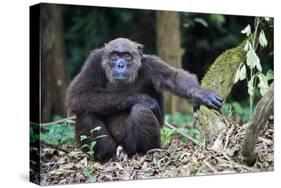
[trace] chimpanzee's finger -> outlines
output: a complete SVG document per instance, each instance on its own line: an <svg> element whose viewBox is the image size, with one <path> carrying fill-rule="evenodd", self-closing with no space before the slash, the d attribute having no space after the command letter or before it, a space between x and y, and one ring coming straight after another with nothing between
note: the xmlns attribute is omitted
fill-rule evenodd
<svg viewBox="0 0 281 188"><path fill-rule="evenodd" d="M213 100L212 102L217 108L221 108L222 106L222 102L218 100L214 99L216 100Z"/></svg>
<svg viewBox="0 0 281 188"><path fill-rule="evenodd" d="M208 107L215 110L220 111L220 106L215 104L216 103L212 103L214 102L210 100L211 101L207 101L209 102L205 105Z"/></svg>
<svg viewBox="0 0 281 188"><path fill-rule="evenodd" d="M193 104L193 113L197 111L198 110L200 105L196 102L194 100L192 104Z"/></svg>
<svg viewBox="0 0 281 188"><path fill-rule="evenodd" d="M223 98L221 96L217 95L215 95L216 99L220 101L221 103L223 100Z"/></svg>

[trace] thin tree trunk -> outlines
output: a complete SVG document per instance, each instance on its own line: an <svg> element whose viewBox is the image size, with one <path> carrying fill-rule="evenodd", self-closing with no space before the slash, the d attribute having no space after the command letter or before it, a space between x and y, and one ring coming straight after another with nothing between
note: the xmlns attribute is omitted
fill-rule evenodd
<svg viewBox="0 0 281 188"><path fill-rule="evenodd" d="M266 122L273 113L274 90L274 84L272 84L269 89L262 98L261 98L256 107L253 115L249 123L240 152L240 154L239 158L248 165L254 165L254 164L256 160L256 156L254 152L256 143L259 136L260 132L265 124Z"/></svg>
<svg viewBox="0 0 281 188"><path fill-rule="evenodd" d="M180 36L180 20L179 13L175 12L167 11L157 11L156 14L156 26L157 40L156 38L157 44L157 52L160 57L166 62L172 66L178 68L182 67L181 66L181 59ZM174 95L167 93L165 96L165 111L168 113L173 113L177 111L178 110L179 102L179 98Z"/></svg>
<svg viewBox="0 0 281 188"><path fill-rule="evenodd" d="M66 84L67 80L65 66L65 53L63 35L63 29L62 12L61 8L57 5L47 4L42 4L41 7L41 65L41 82L42 86L41 90L42 110L42 121L50 121L53 115L59 115L64 116L66 115L66 111L64 103L64 97L66 88Z"/></svg>

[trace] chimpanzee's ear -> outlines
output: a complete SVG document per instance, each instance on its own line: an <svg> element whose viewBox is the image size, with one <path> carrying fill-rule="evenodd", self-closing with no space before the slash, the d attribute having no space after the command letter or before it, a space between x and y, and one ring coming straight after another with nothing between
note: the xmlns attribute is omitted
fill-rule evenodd
<svg viewBox="0 0 281 188"><path fill-rule="evenodd" d="M141 56L143 55L143 53L144 45L137 43L137 48Z"/></svg>

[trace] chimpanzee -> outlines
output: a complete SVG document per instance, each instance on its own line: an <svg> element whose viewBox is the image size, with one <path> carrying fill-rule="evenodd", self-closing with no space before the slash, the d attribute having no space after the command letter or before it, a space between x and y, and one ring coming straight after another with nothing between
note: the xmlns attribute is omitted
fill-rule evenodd
<svg viewBox="0 0 281 188"><path fill-rule="evenodd" d="M202 104L214 109L219 110L222 105L222 98L217 94L201 87L200 86L195 75L183 70L174 68L170 66L155 55L147 55L143 53L143 45L125 38L117 38L104 45L102 48L93 50L86 61L81 71L74 79L69 86L66 97L68 108L77 115L76 126L76 136L79 141L81 135L90 135L90 130L99 127L101 128L98 135L107 135L97 139L94 148L95 156L98 161L104 162L114 157L118 146L122 146L129 157L137 153L145 153L151 149L160 147L160 129L162 126L164 117L163 108L163 91L169 91L181 97L189 97L197 104ZM81 142L82 145L90 141L86 139Z"/></svg>

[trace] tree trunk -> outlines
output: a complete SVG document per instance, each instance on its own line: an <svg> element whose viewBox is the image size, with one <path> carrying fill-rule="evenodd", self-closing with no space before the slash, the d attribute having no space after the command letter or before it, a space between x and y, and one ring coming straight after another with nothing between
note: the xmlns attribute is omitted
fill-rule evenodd
<svg viewBox="0 0 281 188"><path fill-rule="evenodd" d="M245 60L245 56L244 45L245 47L245 41L235 48L226 51L221 55L217 58L207 73L204 77L201 84L203 87L216 92L221 95L225 100L230 92L234 84L235 75L240 64L242 62ZM200 106L199 110L194 113L196 127L199 128L206 144L213 145L214 141L224 133L226 126L221 115L215 111L208 108L204 106Z"/></svg>
<svg viewBox="0 0 281 188"><path fill-rule="evenodd" d="M59 115L64 116L66 115L66 111L64 103L64 97L66 88L66 84L67 80L65 66L65 53L63 35L63 30L62 11L60 6L48 4L42 4L41 7L41 15L40 13L41 21L41 73L41 97L42 111L41 113L42 117L42 121L50 121L53 115Z"/></svg>
<svg viewBox="0 0 281 188"><path fill-rule="evenodd" d="M261 98L256 107L253 115L249 123L244 139L241 150L240 149L240 154L239 158L248 165L254 165L256 158L254 151L257 139L258 139L259 134L266 122L273 113L274 90L274 84L272 83L269 89L262 98Z"/></svg>
<svg viewBox="0 0 281 188"><path fill-rule="evenodd" d="M182 53L181 55L180 40L180 18L178 13L176 12L164 11L157 11L156 14L156 21L157 43L157 53L163 60L169 64L174 67L179 68L181 67L181 59ZM165 112L169 113L173 113L177 111L180 103L179 102L179 98L174 95L168 93L166 94L165 95Z"/></svg>

